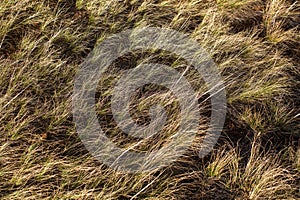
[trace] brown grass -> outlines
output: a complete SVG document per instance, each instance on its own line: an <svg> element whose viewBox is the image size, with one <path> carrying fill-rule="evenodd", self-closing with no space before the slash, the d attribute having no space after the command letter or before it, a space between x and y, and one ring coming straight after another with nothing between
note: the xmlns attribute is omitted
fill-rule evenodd
<svg viewBox="0 0 300 200"><path fill-rule="evenodd" d="M78 0L21 0L2 0L0 6L0 199L7 199L262 199L300 199L300 106L299 102L300 86L300 34L299 29L300 17L300 8L299 1L287 0L193 0L189 1L165 0L126 1ZM127 174L114 171L92 157L82 144L76 132L72 117L71 103L73 88L73 79L82 62L94 47L110 35L126 29L146 26L168 27L188 34L210 53L220 70L226 86L228 105L226 123L220 139L211 154L200 160L194 152L198 149L193 149L170 166L158 170L137 174ZM147 59L174 66L180 72L183 62L163 52L151 56L149 52L142 55L138 54L121 58L99 83L98 109L99 116L108 135L122 145L133 140L126 140L115 125L109 109L112 86L126 65L131 67L145 59ZM147 123L149 100L155 103L166 91L152 86L136 96L135 117L141 123ZM163 103L168 107L170 118L175 119L178 112L175 101L170 94ZM188 79L197 90L204 92L203 82L190 70L186 75ZM205 133L210 110L208 103L203 102L203 123L199 128L199 135ZM170 120L167 129L171 132L177 125L176 120Z"/></svg>

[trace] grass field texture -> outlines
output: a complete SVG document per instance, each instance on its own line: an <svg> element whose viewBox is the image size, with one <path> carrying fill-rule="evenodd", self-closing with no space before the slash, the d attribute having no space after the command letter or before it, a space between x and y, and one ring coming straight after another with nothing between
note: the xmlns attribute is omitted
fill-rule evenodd
<svg viewBox="0 0 300 200"><path fill-rule="evenodd" d="M116 1L94 0L1 0L0 5L0 163L0 199L121 199L300 199L300 2L295 0L135 0ZM112 170L94 157L87 151L76 132L72 114L72 100L74 77L80 66L90 52L99 44L111 35L129 29L143 27L157 27L168 28L188 34L202 46L211 56L217 65L226 87L227 99L227 114L221 137L211 153L202 159L198 158L193 147L183 156L169 166L143 173L123 173ZM110 102L113 86L125 69L132 68L145 60L153 61L172 66L179 71L184 71L185 62L165 52L152 52L134 52L118 59L99 82L96 108L100 123L109 137L119 146L124 147L137 141L133 138L128 138L117 127L111 115ZM162 135L169 135L177 127L178 107L176 100L164 87L149 85L141 90L133 97L132 116L138 123L147 124L149 105L159 102L166 107L169 113L169 121ZM203 115L199 127L199 136L205 134L211 108L204 94L199 100ZM191 70L185 76L200 94L205 92L204 81ZM163 143L158 137L142 145L141 150L160 147Z"/></svg>

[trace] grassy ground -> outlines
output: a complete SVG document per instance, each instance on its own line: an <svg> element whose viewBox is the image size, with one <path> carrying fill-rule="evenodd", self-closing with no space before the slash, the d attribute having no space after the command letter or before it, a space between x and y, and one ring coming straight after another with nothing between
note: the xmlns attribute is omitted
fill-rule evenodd
<svg viewBox="0 0 300 200"><path fill-rule="evenodd" d="M156 0L135 1L73 0L2 0L0 6L0 199L200 199L300 199L300 194L300 64L300 2L293 0ZM97 44L110 35L126 29L146 26L168 27L188 34L209 52L218 66L226 85L228 105L226 123L221 137L211 154L202 159L197 158L192 152L179 159L176 163L159 170L138 174L128 174L115 172L93 158L84 147L77 134L72 119L71 101L73 89L73 78L81 63ZM137 54L121 58L100 82L97 109L101 120L108 134L124 142L113 122L108 105L112 85L125 66L132 66L143 58L149 58L167 64L173 64L177 59L167 58L164 54L144 55ZM153 88L149 88L135 100L142 101L153 98ZM194 86L201 85L201 81L191 71L188 76ZM172 98L169 96L165 104L171 104L170 113L175 115L176 102L172 104ZM137 112L136 118L147 123L147 112ZM209 114L209 105L203 105L204 113L208 113L204 118ZM204 122L198 132L205 132L207 127ZM164 92L164 88L159 88L158 98ZM176 125L175 120L169 126Z"/></svg>

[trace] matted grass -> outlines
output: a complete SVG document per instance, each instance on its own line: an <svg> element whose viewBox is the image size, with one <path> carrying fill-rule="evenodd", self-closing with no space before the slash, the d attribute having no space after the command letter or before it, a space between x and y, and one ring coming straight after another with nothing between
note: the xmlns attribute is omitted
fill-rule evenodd
<svg viewBox="0 0 300 200"><path fill-rule="evenodd" d="M300 89L300 6L299 1L287 0L182 0L135 1L73 0L2 0L0 6L0 199L7 199L265 199L300 199L300 105L299 101ZM112 34L128 29L147 26L154 26L170 28L187 33L208 51L217 64L226 86L228 105L226 122L220 139L211 154L202 159L198 158L193 149L170 166L146 173L130 174L115 172L93 158L84 147L77 134L72 119L71 103L73 88L73 80L79 66L95 46ZM114 123L110 109L110 99L113 86L119 76L125 68L131 68L145 59L172 66L180 72L185 63L178 58L173 57L164 52L136 52L119 59L99 82L99 90L97 94L97 110L99 118L107 133L117 143L122 146L134 141L123 136ZM138 92L133 102L133 117L140 123L147 123L149 104L159 102L162 96L171 118L164 133L169 135L177 125L176 117L178 109L172 95L167 95L164 88L149 86ZM199 101L203 110L202 123L199 128L199 135L205 134L210 110L209 102L202 102L208 97L200 97ZM186 74L187 78L198 91L205 91L202 80L191 70ZM156 146L163 145L157 142L159 138L152 138ZM151 142L144 145L142 149L147 149Z"/></svg>

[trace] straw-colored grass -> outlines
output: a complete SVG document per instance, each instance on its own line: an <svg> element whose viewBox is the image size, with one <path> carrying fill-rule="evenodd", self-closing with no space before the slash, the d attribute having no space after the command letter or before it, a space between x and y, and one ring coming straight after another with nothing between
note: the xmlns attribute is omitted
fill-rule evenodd
<svg viewBox="0 0 300 200"><path fill-rule="evenodd" d="M118 1L90 0L1 0L0 5L0 199L182 199L300 199L300 98L300 3L295 0L155 0L138 1L134 0ZM200 160L195 153L198 149L193 149L173 163L161 169L143 173L129 174L114 171L96 159L85 149L76 132L72 117L72 98L74 77L80 65L95 46L112 34L128 29L147 26L170 28L188 34L200 44L212 56L220 71L226 87L228 105L226 122L221 136L212 153ZM136 140L126 138L116 126L111 115L109 102L114 84L124 68L141 62L146 59L171 66L181 72L184 62L163 52L136 52L136 54L123 56L100 81L96 107L101 122L108 135L119 145L127 146ZM170 119L163 135L171 134L178 126L178 105L172 94L167 94L165 88L150 86L140 91L133 99L133 118L141 123L149 122L148 110L151 104L159 102L167 108ZM208 102L201 102L203 114L198 135L204 134L208 126L210 107ZM192 70L187 72L186 77L199 93L206 91L202 81ZM164 139L162 135L142 145L140 149L159 148Z"/></svg>

